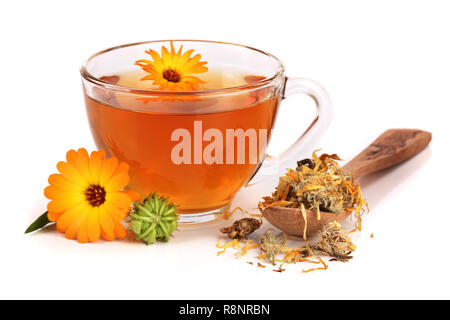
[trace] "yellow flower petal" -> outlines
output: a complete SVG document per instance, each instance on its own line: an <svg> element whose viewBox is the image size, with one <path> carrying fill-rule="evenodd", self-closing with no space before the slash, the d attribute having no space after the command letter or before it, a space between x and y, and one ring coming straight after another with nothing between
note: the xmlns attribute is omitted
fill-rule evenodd
<svg viewBox="0 0 450 320"><path fill-rule="evenodd" d="M75 222L78 217L89 210L87 203L83 202L82 202L77 205L62 213L58 219L56 225L58 231L63 233Z"/></svg>
<svg viewBox="0 0 450 320"><path fill-rule="evenodd" d="M99 185L103 186L107 184L107 183L111 178L115 172L118 166L118 160L115 158L109 158L104 162L103 167L100 174L99 181Z"/></svg>
<svg viewBox="0 0 450 320"><path fill-rule="evenodd" d="M170 57L170 53L168 51L165 47L166 46L162 46L161 51L162 62L166 68L168 65L168 61Z"/></svg>
<svg viewBox="0 0 450 320"><path fill-rule="evenodd" d="M81 174L86 177L89 183L94 183L93 178L90 174L89 167L89 155L85 148L80 148L77 153L78 161L78 168Z"/></svg>
<svg viewBox="0 0 450 320"><path fill-rule="evenodd" d="M89 165L89 171L92 179L91 184L98 184L101 171L103 164L103 160L101 156L98 152L95 151L91 153L91 155Z"/></svg>
<svg viewBox="0 0 450 320"><path fill-rule="evenodd" d="M129 182L130 178L127 174L117 174L112 177L105 186L106 193L107 192L111 192L118 191L125 187Z"/></svg>
<svg viewBox="0 0 450 320"><path fill-rule="evenodd" d="M50 221L56 222L63 213L64 212L56 212L48 211L47 216Z"/></svg>
<svg viewBox="0 0 450 320"><path fill-rule="evenodd" d="M83 153L82 149L87 155L87 151L81 148L78 152L74 150L69 150L66 155L67 163L69 163L85 180L89 182L90 178L90 176L88 166L83 165L80 161L79 153Z"/></svg>
<svg viewBox="0 0 450 320"><path fill-rule="evenodd" d="M124 174L128 174L129 169L129 165L125 162L120 162L114 175Z"/></svg>
<svg viewBox="0 0 450 320"><path fill-rule="evenodd" d="M148 75L144 77L143 76L140 80L142 81L143 80L155 80L155 77L152 75Z"/></svg>
<svg viewBox="0 0 450 320"><path fill-rule="evenodd" d="M177 53L177 56L180 56L182 51L183 45L180 45L180 47ZM173 46L173 42L171 42L171 46Z"/></svg>
<svg viewBox="0 0 450 320"><path fill-rule="evenodd" d="M107 203L110 204L114 203L114 207L119 208L129 208L131 204L132 200L130 196L127 194L120 191L118 192L111 192L107 193L106 198Z"/></svg>
<svg viewBox="0 0 450 320"><path fill-rule="evenodd" d="M116 210L112 212L112 218L115 224L120 223L121 223L122 220L127 217L129 211L123 208L121 209L116 209Z"/></svg>
<svg viewBox="0 0 450 320"><path fill-rule="evenodd" d="M127 233L126 229L125 229L120 223L115 225L114 230L115 236L120 239L122 239L126 237Z"/></svg>
<svg viewBox="0 0 450 320"><path fill-rule="evenodd" d="M99 208L99 218L101 229L102 238L103 238L108 241L111 241L115 239L114 228L114 224L112 219L108 212L105 210L104 206L103 206Z"/></svg>
<svg viewBox="0 0 450 320"><path fill-rule="evenodd" d="M90 242L94 242L98 240L100 236L100 230L99 211L99 207L95 207L91 212L88 218L87 231L88 237Z"/></svg>
<svg viewBox="0 0 450 320"><path fill-rule="evenodd" d="M73 198L81 200L83 197L82 189L78 189L81 191L66 191L58 188L52 185L50 185L44 189L44 195L49 199L60 199L62 198L67 199L71 199Z"/></svg>
<svg viewBox="0 0 450 320"><path fill-rule="evenodd" d="M89 207L85 210L80 210L79 213L72 223L65 232L67 238L70 239L74 239L78 232L81 226L85 220L91 208Z"/></svg>
<svg viewBox="0 0 450 320"><path fill-rule="evenodd" d="M125 191L121 191L121 192L126 194L129 195L132 201L133 202L139 200L140 196L138 192L131 190L123 190Z"/></svg>
<svg viewBox="0 0 450 320"><path fill-rule="evenodd" d="M89 215L85 218L77 232L77 238L78 242L82 243L86 243L89 241L88 236L87 227L88 223L88 219L90 214L87 214Z"/></svg>
<svg viewBox="0 0 450 320"><path fill-rule="evenodd" d="M88 181L71 165L65 162L62 161L57 164L57 168L58 170L61 174L63 176L68 180L75 184L79 185L86 186L88 185Z"/></svg>
<svg viewBox="0 0 450 320"><path fill-rule="evenodd" d="M73 197L68 198L63 197L56 199L49 202L47 206L48 211L55 212L63 212L80 203L81 202L85 202L85 199L81 198Z"/></svg>
<svg viewBox="0 0 450 320"><path fill-rule="evenodd" d="M158 66L162 65L163 63L161 59L161 58L157 52L151 49L149 51L145 51L149 54L150 54L154 61L154 64Z"/></svg>
<svg viewBox="0 0 450 320"><path fill-rule="evenodd" d="M77 192L81 192L83 191L83 187L84 186L73 183L60 174L53 174L49 176L48 180L49 184L58 189L62 191Z"/></svg>
<svg viewBox="0 0 450 320"><path fill-rule="evenodd" d="M190 58L190 57L194 51L195 50L191 49L187 51L181 56L180 61L180 63L183 64L183 65L187 63L187 62Z"/></svg>

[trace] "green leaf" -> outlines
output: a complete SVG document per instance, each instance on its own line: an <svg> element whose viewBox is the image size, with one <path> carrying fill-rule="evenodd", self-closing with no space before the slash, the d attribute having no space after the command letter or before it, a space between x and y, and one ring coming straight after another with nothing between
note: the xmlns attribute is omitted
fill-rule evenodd
<svg viewBox="0 0 450 320"><path fill-rule="evenodd" d="M48 218L47 213L48 215L48 211L47 211L44 213L39 217L26 229L25 234L30 233L34 231L38 230L46 226L47 224L52 223Z"/></svg>

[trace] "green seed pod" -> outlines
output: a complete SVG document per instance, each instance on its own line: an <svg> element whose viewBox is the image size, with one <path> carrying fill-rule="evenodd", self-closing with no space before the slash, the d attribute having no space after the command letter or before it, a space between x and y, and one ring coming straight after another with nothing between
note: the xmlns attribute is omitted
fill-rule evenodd
<svg viewBox="0 0 450 320"><path fill-rule="evenodd" d="M136 234L136 240L143 240L147 245L152 244L157 240L168 241L171 234L178 227L178 216L176 213L177 207L171 203L168 203L168 198L158 197L156 193L153 194L146 197L142 203L138 201L133 204L133 208L130 214L130 229Z"/></svg>

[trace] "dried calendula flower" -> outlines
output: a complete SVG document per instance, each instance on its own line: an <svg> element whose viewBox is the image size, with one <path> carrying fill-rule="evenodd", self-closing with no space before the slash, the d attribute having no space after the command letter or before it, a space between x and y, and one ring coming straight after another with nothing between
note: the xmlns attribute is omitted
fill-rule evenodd
<svg viewBox="0 0 450 320"><path fill-rule="evenodd" d="M335 258L339 261L346 262L352 258L351 253L356 250L356 247L338 222L334 221L326 225L320 232L320 240L311 248L315 254L319 254L328 255Z"/></svg>
<svg viewBox="0 0 450 320"><path fill-rule="evenodd" d="M260 227L263 221L259 219L249 218L242 218L244 219L237 220L229 227L220 228L220 232L228 234L229 237L233 239L245 239L249 235Z"/></svg>
<svg viewBox="0 0 450 320"><path fill-rule="evenodd" d="M286 238L281 235L275 235L275 231L273 229L269 229L261 236L260 241L260 248L262 253L261 257L263 257L269 262L273 265L275 265L276 259L276 254L290 250L286 246Z"/></svg>
<svg viewBox="0 0 450 320"><path fill-rule="evenodd" d="M130 214L130 229L136 234L136 240L143 240L147 245L153 243L157 240L168 241L170 236L177 227L178 223L178 215L175 213L177 209L172 203L168 203L168 198L162 197L158 197L156 193L153 194L144 199L143 203L137 202L133 203L133 208Z"/></svg>

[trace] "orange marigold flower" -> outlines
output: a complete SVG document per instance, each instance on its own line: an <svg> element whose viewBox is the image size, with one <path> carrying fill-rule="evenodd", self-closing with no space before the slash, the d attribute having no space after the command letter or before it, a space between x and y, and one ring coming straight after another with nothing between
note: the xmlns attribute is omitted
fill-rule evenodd
<svg viewBox="0 0 450 320"><path fill-rule="evenodd" d="M134 63L142 68L142 70L151 73L140 80L153 80L153 84L158 85L160 90L183 91L200 90L200 83L205 83L200 79L191 75L208 71L208 69L205 65L207 61L200 61L201 55L197 54L192 57L191 56L194 50L192 49L182 53L182 44L176 53L172 40L170 43L171 48L170 52L163 46L161 50L161 55L151 49L145 52L151 56L153 60L141 59Z"/></svg>
<svg viewBox="0 0 450 320"><path fill-rule="evenodd" d="M66 156L67 162L62 161L57 164L57 168L60 174L51 174L48 180L50 185L44 189L44 195L51 200L47 207L49 220L55 222L58 231L64 233L68 239L77 239L80 243L93 242L97 241L100 236L110 242L116 238L125 238L126 232L120 221L126 217L130 210L131 203L139 198L138 192L129 190L125 191L121 190L130 182L128 173L129 167L125 162L120 162L114 157L105 160L105 150L93 151L90 156L84 148L77 150L69 150Z"/></svg>

